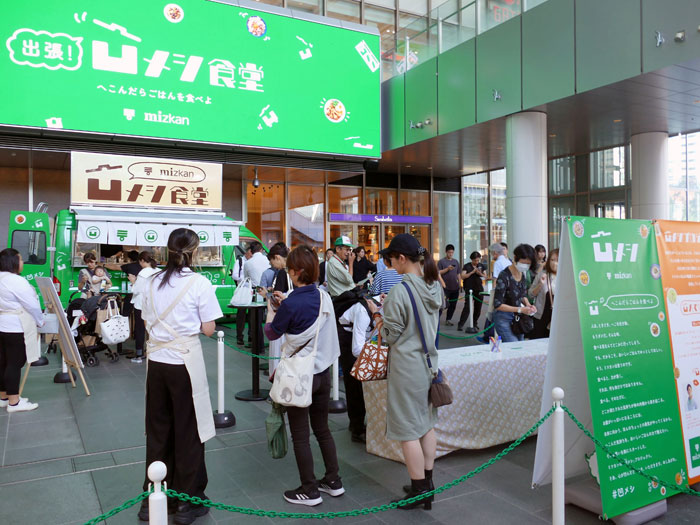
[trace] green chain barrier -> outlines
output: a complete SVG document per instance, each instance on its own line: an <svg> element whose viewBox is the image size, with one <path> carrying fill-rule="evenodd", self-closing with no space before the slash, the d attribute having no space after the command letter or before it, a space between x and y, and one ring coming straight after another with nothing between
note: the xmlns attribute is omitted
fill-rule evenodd
<svg viewBox="0 0 700 525"><path fill-rule="evenodd" d="M83 525L95 525L102 521L104 521L142 501L148 497L153 491L153 489L142 493L134 498L128 500L121 505L112 509L106 513L96 517L89 521Z"/></svg>
<svg viewBox="0 0 700 525"><path fill-rule="evenodd" d="M652 476L632 465L625 460L619 457L604 444L597 439L573 414L566 406L562 405L561 408L567 413L569 417L586 436L593 441L594 444L601 449L611 458L621 465L649 480L664 486L668 489L672 489L689 495L700 496L700 492L693 490L688 487L684 487L677 484L663 481L656 477Z"/></svg>
<svg viewBox="0 0 700 525"><path fill-rule="evenodd" d="M218 503L181 493L171 489L163 490L167 496L185 502L225 511L270 518L311 519L331 519L367 515L395 509L399 507L411 504L450 489L477 475L504 457L517 447L545 422L555 411L554 405L541 419L519 438L495 456L470 472L454 480L421 495L384 505L347 511L318 513L303 513L279 511L268 511ZM153 491L145 492L110 511L89 521L84 525L94 525L132 506L146 498Z"/></svg>
<svg viewBox="0 0 700 525"><path fill-rule="evenodd" d="M492 324L488 326L483 330L479 332L473 334L469 336L454 336L442 333L443 332L438 332L438 333L441 337L445 337L445 338L458 340L474 338L486 332L495 326L495 323L492 323Z"/></svg>

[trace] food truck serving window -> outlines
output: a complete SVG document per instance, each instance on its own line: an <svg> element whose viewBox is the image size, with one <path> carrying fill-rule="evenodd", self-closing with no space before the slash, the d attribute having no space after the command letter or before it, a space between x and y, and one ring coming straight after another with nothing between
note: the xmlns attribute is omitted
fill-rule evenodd
<svg viewBox="0 0 700 525"><path fill-rule="evenodd" d="M86 253L94 253L100 263L113 264L125 264L130 262L128 254L132 250L140 252L145 251L150 251L160 267L167 263L167 247L144 247L128 245L107 245L103 244L74 242L73 259L73 267L84 267L85 265L83 258Z"/></svg>
<svg viewBox="0 0 700 525"><path fill-rule="evenodd" d="M44 232L36 231L29 231L15 230L12 235L11 247L19 252L24 262L28 264L42 265L47 263L47 251L46 236Z"/></svg>

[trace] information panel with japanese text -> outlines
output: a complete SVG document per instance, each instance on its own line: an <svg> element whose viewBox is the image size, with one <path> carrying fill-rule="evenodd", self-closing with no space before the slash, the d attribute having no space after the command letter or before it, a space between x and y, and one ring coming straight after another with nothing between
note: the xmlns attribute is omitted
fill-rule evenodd
<svg viewBox="0 0 700 525"><path fill-rule="evenodd" d="M204 0L179 0L175 3L153 0L92 1L34 0L27 2L14 2L4 10L0 26L0 78L6 79L0 101L0 124L203 142L380 158L380 86L379 35L365 32Z"/></svg>
<svg viewBox="0 0 700 525"><path fill-rule="evenodd" d="M589 217L571 217L566 220L569 238L594 434L612 451L639 469L668 482L685 485L688 481L670 347L668 321L664 304L656 241L652 221L602 219ZM616 516L662 499L676 493L627 469L598 449L597 461L604 514L608 517Z"/></svg>
<svg viewBox="0 0 700 525"><path fill-rule="evenodd" d="M700 481L700 404L700 321L700 222L655 221L656 236L658 245L663 288L670 329L671 344L673 350L674 370L688 471L689 482L693 484Z"/></svg>

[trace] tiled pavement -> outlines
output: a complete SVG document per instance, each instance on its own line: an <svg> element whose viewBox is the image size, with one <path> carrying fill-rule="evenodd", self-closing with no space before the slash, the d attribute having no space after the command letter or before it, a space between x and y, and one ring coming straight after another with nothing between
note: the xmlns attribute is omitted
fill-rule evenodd
<svg viewBox="0 0 700 525"><path fill-rule="evenodd" d="M144 395L145 365L136 365L125 359L114 364L104 361L97 367L84 370L92 395L88 398L82 389L52 383L59 361L52 353L49 366L31 369L25 393L41 406L34 412L0 416L0 522L10 525L80 524L140 493L144 472ZM304 512L337 511L382 504L399 495L408 476L403 465L368 454L362 446L351 442L345 414L330 416L347 494L339 498L325 497L323 504L310 510L285 503L280 493L299 484L292 451L282 460L271 460L266 449L264 423L269 407L265 402L250 403L234 400L234 392L251 387L250 358L229 350L226 355L226 402L237 418L237 426L219 431L216 437L207 443L208 495L214 501L256 508ZM531 438L500 462L470 480L440 495L431 511L390 511L374 515L340 519L338 523L468 523L493 525L508 524L542 524L551 522L550 488L529 489L536 439ZM483 450L456 452L438 460L435 469L436 484L457 478L495 455L502 447ZM700 501L683 495L669 499L669 512L655 524L699 523ZM272 519L227 513L216 510L195 523L264 524ZM213 398L216 391L216 368L215 341L203 339ZM567 505L567 523L571 525L600 523L595 515ZM132 508L108 520L109 524L137 523L136 510ZM472 340L441 339L442 348L472 344ZM320 520L284 520L294 522L316 523ZM447 334L459 335L453 328L445 328ZM317 447L317 465L322 465ZM267 378L261 375L261 384L266 384Z"/></svg>

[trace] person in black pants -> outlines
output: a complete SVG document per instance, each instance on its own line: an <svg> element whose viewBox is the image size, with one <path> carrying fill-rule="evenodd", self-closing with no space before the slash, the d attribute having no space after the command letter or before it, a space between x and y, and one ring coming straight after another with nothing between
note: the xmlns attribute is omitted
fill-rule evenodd
<svg viewBox="0 0 700 525"><path fill-rule="evenodd" d="M444 291L447 302L446 322L445 323L448 327L453 325L451 320L456 308L460 290L459 269L460 266L459 261L453 258L455 247L451 244L446 245L446 257L440 260L437 265L441 277L444 283Z"/></svg>
<svg viewBox="0 0 700 525"><path fill-rule="evenodd" d="M285 335L285 348L290 352L305 352L316 351L311 390L311 403L309 407L287 406L287 413L301 485L296 489L285 491L283 497L289 503L312 506L322 503L321 491L335 497L345 493L339 474L339 468L335 444L328 425L329 404L331 385L330 368L338 356L338 341L332 302L327 293L316 286L319 273L319 266L316 254L307 246L301 245L290 252L286 261L288 272L295 289L288 297L278 291L274 293L280 304L273 321L265 325L265 333L271 342ZM325 467L325 475L321 480L316 479L310 442L309 422L319 445Z"/></svg>
<svg viewBox="0 0 700 525"><path fill-rule="evenodd" d="M246 321L248 317L248 309L246 308L237 307L236 320L237 344L242 347L244 344L244 332ZM243 280L243 268L246 260L250 259L252 252L249 247L245 252L243 257L238 257L235 264L233 272L233 279L238 284ZM249 344L253 338L249 332L248 340Z"/></svg>
<svg viewBox="0 0 700 525"><path fill-rule="evenodd" d="M470 331L477 332L476 327L481 313L482 301L483 283L482 279L486 279L486 268L481 262L481 255L478 251L474 251L470 256L471 262L464 265L462 269L461 276L463 280L463 287L466 294L463 308L457 328L460 331L465 324L469 316L470 311L469 290L471 290L474 298L474 304L473 327L467 327L466 331Z"/></svg>

